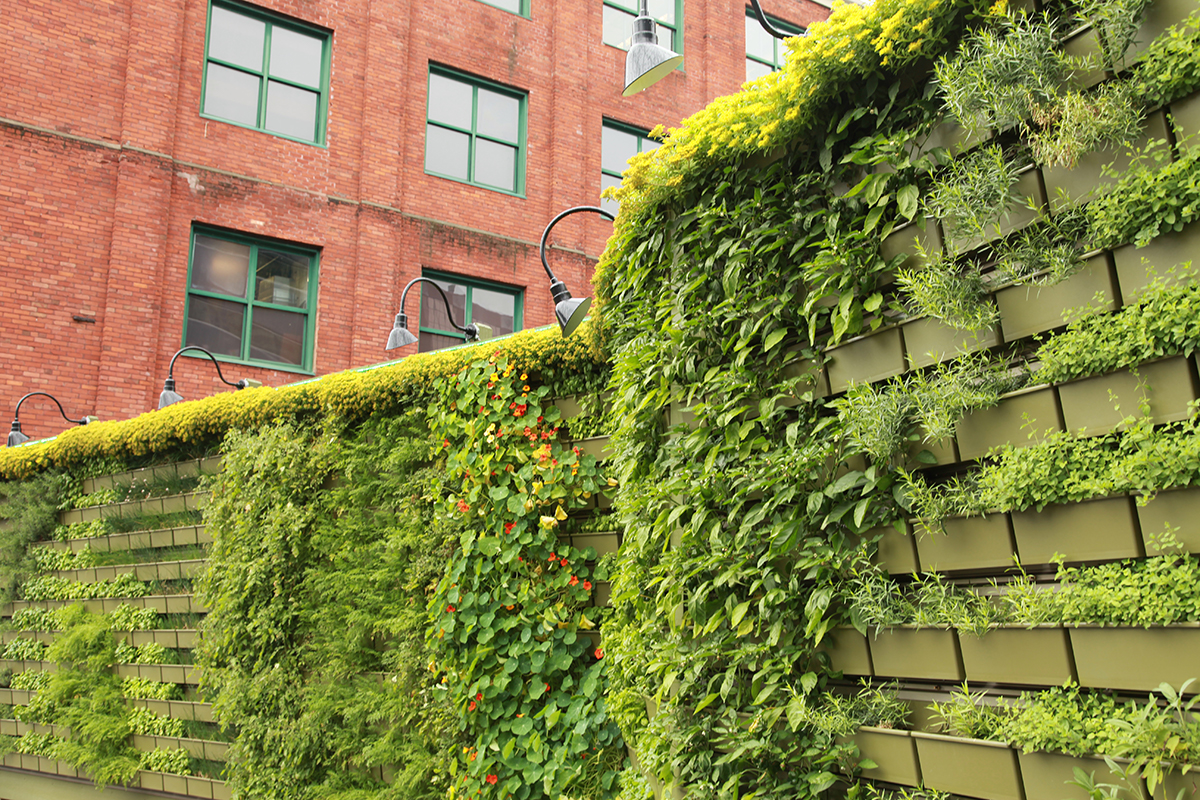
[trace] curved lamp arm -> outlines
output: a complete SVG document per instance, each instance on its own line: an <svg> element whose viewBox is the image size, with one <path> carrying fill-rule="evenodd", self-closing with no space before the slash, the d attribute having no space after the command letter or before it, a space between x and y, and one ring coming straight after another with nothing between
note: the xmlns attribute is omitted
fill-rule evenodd
<svg viewBox="0 0 1200 800"><path fill-rule="evenodd" d="M29 440L28 436L23 434L19 420L19 413L21 406L26 399L35 396L43 396L53 400L63 418L68 422L79 425L86 425L96 420L95 416L86 416L78 420L72 419L66 415L61 403L54 397L46 392L35 391L25 394L17 403L10 432L7 439L7 446L11 447L19 445Z"/></svg>
<svg viewBox="0 0 1200 800"><path fill-rule="evenodd" d="M549 233L558 222L564 218L575 213L588 211L600 214L611 221L616 220L613 215L600 207L592 206L577 206L566 210L555 216L546 227L541 238L539 252L542 264L547 275L554 284L558 282L548 263L546 255L546 249Z"/></svg>
<svg viewBox="0 0 1200 800"><path fill-rule="evenodd" d="M236 382L231 382L225 379L215 355L202 346L188 345L177 351L173 356L170 362L168 376L164 383L164 389L160 395L158 409L162 409L172 404L182 401L183 397L175 391L176 386L173 376L173 368L177 358L184 353L190 351L198 351L208 356L215 366L219 378L222 382L239 390L245 388L262 386L260 381L244 378Z"/></svg>
<svg viewBox="0 0 1200 800"><path fill-rule="evenodd" d="M94 418L88 417L78 420L72 419L66 415L61 403L54 397L46 392L36 391L25 394L18 402L14 414L14 425L18 421L21 404L27 399L34 396L43 396L52 400L58 408L62 416L65 420L74 424L85 425L94 420Z"/></svg>
<svg viewBox="0 0 1200 800"><path fill-rule="evenodd" d="M769 22L760 5L759 0L749 0L755 12L761 26L772 36L779 39L789 38L795 35L783 31L775 27Z"/></svg>
<svg viewBox="0 0 1200 800"><path fill-rule="evenodd" d="M574 332L585 317L591 302L590 298L573 299L563 283L556 278L549 265L546 255L546 247L549 234L552 228L562 219L573 214L586 211L600 214L610 220L615 220L614 216L600 207L592 206L577 206L561 212L552 219L542 234L539 250L541 261L547 275L551 280L550 288L555 306L555 314L563 336L569 336Z"/></svg>
<svg viewBox="0 0 1200 800"><path fill-rule="evenodd" d="M479 339L478 327L473 323L462 327L453 320L452 309L447 296L435 280L423 277L417 277L410 281L403 289L399 313L395 317L394 326L387 341L386 350L393 350L419 341L408 329L407 315L404 310L408 292L417 282L430 283L438 292L442 298L446 308L447 316L452 326L463 333L465 342Z"/></svg>

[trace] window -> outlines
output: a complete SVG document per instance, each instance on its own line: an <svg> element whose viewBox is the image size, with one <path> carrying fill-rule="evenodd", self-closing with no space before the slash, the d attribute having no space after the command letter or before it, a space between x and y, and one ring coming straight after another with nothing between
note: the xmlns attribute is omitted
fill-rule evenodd
<svg viewBox="0 0 1200 800"><path fill-rule="evenodd" d="M515 194L523 193L526 95L476 78L431 67L429 75L425 169L428 173Z"/></svg>
<svg viewBox="0 0 1200 800"><path fill-rule="evenodd" d="M529 0L480 0L486 4L500 8L525 17L529 17Z"/></svg>
<svg viewBox="0 0 1200 800"><path fill-rule="evenodd" d="M184 344L201 346L225 359L274 367L291 367L305 372L312 369L318 261L317 250L233 233L197 228L193 230L185 314Z"/></svg>
<svg viewBox="0 0 1200 800"><path fill-rule="evenodd" d="M510 334L523 327L522 290L508 286L426 271L422 276L435 280L449 298L454 321L463 326L473 323L490 326L494 335ZM447 317L446 306L438 292L426 284L420 282L421 294L419 329L419 351L423 352L463 344L463 334L457 331Z"/></svg>
<svg viewBox="0 0 1200 800"><path fill-rule="evenodd" d="M324 144L330 52L330 33L244 6L213 3L210 7L201 110L203 116L314 144Z"/></svg>
<svg viewBox="0 0 1200 800"><path fill-rule="evenodd" d="M603 0L603 22L602 39L603 43L628 50L632 43L633 21L639 14L639 0ZM648 0L648 14L657 21L659 44L678 53L682 53L682 41L681 28L683 0Z"/></svg>
<svg viewBox="0 0 1200 800"><path fill-rule="evenodd" d="M622 174L632 156L638 153L650 151L658 148L661 143L647 137L647 132L605 120L602 129L601 166L602 166L601 191L611 186L621 186ZM619 205L615 200L603 199L600 207L616 216Z"/></svg>
<svg viewBox="0 0 1200 800"><path fill-rule="evenodd" d="M747 8L746 27L746 81L753 80L781 68L784 64L788 52L782 40L775 38L764 29L752 8ZM804 33L804 29L767 15L767 19L774 27L791 35L799 35Z"/></svg>

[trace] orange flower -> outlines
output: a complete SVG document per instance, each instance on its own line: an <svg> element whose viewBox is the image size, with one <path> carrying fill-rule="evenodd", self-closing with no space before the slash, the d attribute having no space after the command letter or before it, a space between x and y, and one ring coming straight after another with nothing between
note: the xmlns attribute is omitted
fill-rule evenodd
<svg viewBox="0 0 1200 800"><path fill-rule="evenodd" d="M497 775L493 774L489 774L486 778L487 783L493 785L497 783L498 779Z"/></svg>
<svg viewBox="0 0 1200 800"><path fill-rule="evenodd" d="M448 605L446 608L446 612L449 613L454 613L456 609L453 605Z"/></svg>
<svg viewBox="0 0 1200 800"><path fill-rule="evenodd" d="M474 711L476 707L476 705L475 701L471 701L469 704L468 709L470 711Z"/></svg>
<svg viewBox="0 0 1200 800"><path fill-rule="evenodd" d="M584 590L589 591L592 589L592 585L590 581L584 581L583 586Z"/></svg>
<svg viewBox="0 0 1200 800"><path fill-rule="evenodd" d="M602 648L596 648L594 652L595 659L602 659L604 656L604 652Z"/></svg>
<svg viewBox="0 0 1200 800"><path fill-rule="evenodd" d="M569 580L569 584L570 586L574 586L578 584L579 582L578 577L573 575Z"/></svg>

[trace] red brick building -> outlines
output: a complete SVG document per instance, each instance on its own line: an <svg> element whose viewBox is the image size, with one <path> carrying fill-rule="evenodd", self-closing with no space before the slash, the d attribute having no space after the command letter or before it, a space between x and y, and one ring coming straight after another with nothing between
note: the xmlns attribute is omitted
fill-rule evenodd
<svg viewBox="0 0 1200 800"><path fill-rule="evenodd" d="M654 145L637 133L675 123L780 58L747 24L744 0L650 0L662 44L682 50L684 67L639 95L622 98L625 53L620 40L630 35L635 0L258 0L2 0L0 20L0 287L7 302L0 323L0 409L9 416L22 393L38 389L57 395L71 416L129 417L155 408L171 355L187 342L220 349L227 379L250 377L272 386L409 353L383 349L406 282L423 274L454 286L458 312L502 330L550 324L554 313L536 245L548 220L570 206L597 203L601 186L615 182L627 152ZM554 228L554 270L576 296L590 295L590 272L612 226L597 215L575 215ZM183 356L174 368L181 395L194 399L223 389L210 362ZM413 291L405 308L425 347L441 346L446 322ZM767 12L799 29L829 12L811 0L763 0ZM20 412L25 432L37 439L66 426L52 406L37 398Z"/></svg>

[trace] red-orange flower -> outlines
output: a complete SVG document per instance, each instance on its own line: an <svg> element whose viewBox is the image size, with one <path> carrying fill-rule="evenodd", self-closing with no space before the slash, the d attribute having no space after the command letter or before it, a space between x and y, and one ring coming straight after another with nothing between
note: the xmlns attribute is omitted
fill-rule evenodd
<svg viewBox="0 0 1200 800"><path fill-rule="evenodd" d="M487 783L493 785L497 783L498 777L494 774L489 774L486 778Z"/></svg>
<svg viewBox="0 0 1200 800"><path fill-rule="evenodd" d="M579 582L578 577L573 575L570 579L569 581L569 585L574 586L578 584Z"/></svg>
<svg viewBox="0 0 1200 800"><path fill-rule="evenodd" d="M469 510L469 506L465 500L460 499L457 504L458 510L463 513L467 513Z"/></svg>
<svg viewBox="0 0 1200 800"><path fill-rule="evenodd" d="M446 608L446 612L449 613L454 613L456 609L453 605L448 605Z"/></svg>
<svg viewBox="0 0 1200 800"><path fill-rule="evenodd" d="M504 533L507 534L511 533L513 527L515 526L515 522L509 522L504 524Z"/></svg>
<svg viewBox="0 0 1200 800"><path fill-rule="evenodd" d="M476 700L478 701L482 701L483 698L481 693L477 693Z"/></svg>
<svg viewBox="0 0 1200 800"><path fill-rule="evenodd" d="M595 659L602 659L604 656L604 652L602 648L596 648L594 652Z"/></svg>
<svg viewBox="0 0 1200 800"><path fill-rule="evenodd" d="M590 581L584 581L583 586L584 590L590 591L592 589L592 585Z"/></svg>
<svg viewBox="0 0 1200 800"><path fill-rule="evenodd" d="M566 558L562 558L559 562L561 566L566 567L567 566L569 562Z"/></svg>
<svg viewBox="0 0 1200 800"><path fill-rule="evenodd" d="M469 704L468 709L470 711L474 711L476 707L476 705L475 701L471 701Z"/></svg>

